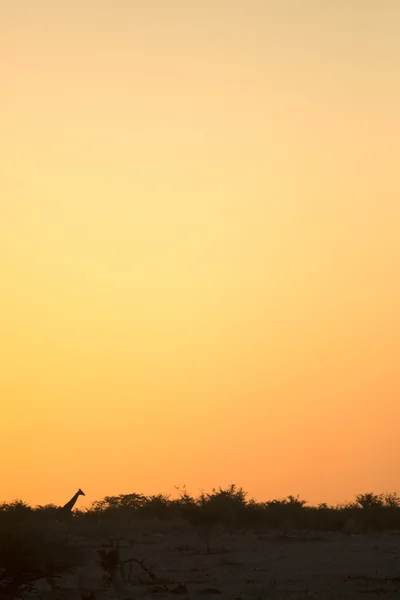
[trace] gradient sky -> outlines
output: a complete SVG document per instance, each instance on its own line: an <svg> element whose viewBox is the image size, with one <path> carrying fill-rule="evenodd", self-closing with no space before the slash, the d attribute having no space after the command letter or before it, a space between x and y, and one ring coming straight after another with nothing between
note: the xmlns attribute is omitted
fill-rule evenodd
<svg viewBox="0 0 400 600"><path fill-rule="evenodd" d="M400 36L399 0L70 0L2 0L0 10L0 288L0 451L2 457L0 499L23 498L31 503L64 502L80 487L86 492L85 504L109 494L172 492L184 483L193 494L235 482L259 500L299 493L311 502L351 500L359 491L399 491L398 437L400 414Z"/></svg>

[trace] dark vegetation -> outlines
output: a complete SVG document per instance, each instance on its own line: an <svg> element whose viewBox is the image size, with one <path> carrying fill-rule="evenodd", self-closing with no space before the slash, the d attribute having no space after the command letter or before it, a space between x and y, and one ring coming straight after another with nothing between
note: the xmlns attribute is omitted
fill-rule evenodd
<svg viewBox="0 0 400 600"><path fill-rule="evenodd" d="M6 600L18 598L23 591L30 590L35 582L46 578L52 588L54 584L54 577L70 571L81 562L81 552L78 547L74 547L62 533L56 529L46 526L46 520L40 510L33 510L21 502L0 505L0 598Z"/></svg>
<svg viewBox="0 0 400 600"><path fill-rule="evenodd" d="M22 501L0 504L0 599L11 600L17 598L39 579L47 579L50 586L56 577L71 570L82 562L82 553L75 541L77 535L104 538L104 532L129 525L151 521L168 522L175 528L187 524L194 527L205 542L206 550L210 550L210 537L214 526L222 526L232 533L236 530L250 529L263 531L280 530L286 534L293 530L312 531L341 531L349 534L386 530L400 530L400 498L395 494L381 494L367 493L358 495L352 503L335 506L324 504L309 507L306 501L294 496L266 502L258 502L248 498L243 489L233 485L226 489L215 489L210 493L203 493L197 498L191 496L184 487L176 500L161 494L149 497L139 494L128 494L117 496L107 496L99 501L95 501L90 508L65 515L52 505L32 507ZM118 551L113 547L107 548L103 546L98 552L100 565L112 580L119 564ZM131 558L129 562L137 562L152 580L156 578L139 558Z"/></svg>
<svg viewBox="0 0 400 600"><path fill-rule="evenodd" d="M354 502L333 506L323 503L316 506L308 506L307 501L294 496L263 502L248 499L245 490L232 485L226 489L215 489L210 493L202 493L197 499L189 495L185 489L179 491L180 495L177 500L161 494L149 497L138 494L132 494L116 496L107 496L102 500L94 502L87 511L77 513L80 519L101 517L102 519L125 518L129 519L152 518L167 520L182 518L192 523L221 523L230 529L259 527L329 531L343 531L354 526L361 532L400 529L400 498L396 493L388 494L365 493L357 495Z"/></svg>

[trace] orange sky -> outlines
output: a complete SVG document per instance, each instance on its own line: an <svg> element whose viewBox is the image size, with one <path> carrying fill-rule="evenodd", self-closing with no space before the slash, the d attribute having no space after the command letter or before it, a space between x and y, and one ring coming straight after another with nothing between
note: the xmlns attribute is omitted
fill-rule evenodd
<svg viewBox="0 0 400 600"><path fill-rule="evenodd" d="M23 498L31 503L64 502L81 486L86 493L86 504L107 494L171 492L185 484L191 493L236 482L259 500L299 493L311 502L348 500L361 491L399 491L398 438L400 411L400 187L398 169L400 150L400 5L398 0L336 0L209 0L95 1L3 0L0 23L0 251L1 295L0 328L0 449L3 459L0 499Z"/></svg>

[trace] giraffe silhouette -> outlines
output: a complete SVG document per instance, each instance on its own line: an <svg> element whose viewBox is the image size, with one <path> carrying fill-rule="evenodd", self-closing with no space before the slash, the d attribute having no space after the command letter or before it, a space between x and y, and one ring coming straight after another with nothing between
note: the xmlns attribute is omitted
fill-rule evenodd
<svg viewBox="0 0 400 600"><path fill-rule="evenodd" d="M83 492L80 488L75 495L63 506L61 508L62 511L66 513L70 513L72 510L79 496L85 496L84 492Z"/></svg>

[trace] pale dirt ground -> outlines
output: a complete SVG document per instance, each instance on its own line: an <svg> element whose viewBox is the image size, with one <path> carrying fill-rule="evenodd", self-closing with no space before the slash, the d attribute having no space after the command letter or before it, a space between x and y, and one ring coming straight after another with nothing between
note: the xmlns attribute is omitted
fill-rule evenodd
<svg viewBox="0 0 400 600"><path fill-rule="evenodd" d="M217 526L211 537L211 551L206 555L203 541L189 524L176 528L160 523L157 528L132 527L127 531L117 533L105 532L101 535L93 531L79 537L79 545L86 549L87 563L76 572L57 581L57 597L64 600L81 600L79 589L95 592L95 600L169 598L179 597L194 599L217 598L233 600L301 599L380 598L400 598L400 532L352 535L341 533L290 533L246 531L230 534ZM96 550L104 541L120 538L121 558L126 559L133 557L142 559L157 577L157 583L152 582L139 565L134 564L131 573L126 569L127 582L121 582L118 592L111 584L103 582L103 573L96 563L98 557ZM46 600L53 597L46 582L39 582L34 597ZM184 584L182 593L178 595L179 584ZM397 576L399 581L389 581Z"/></svg>

